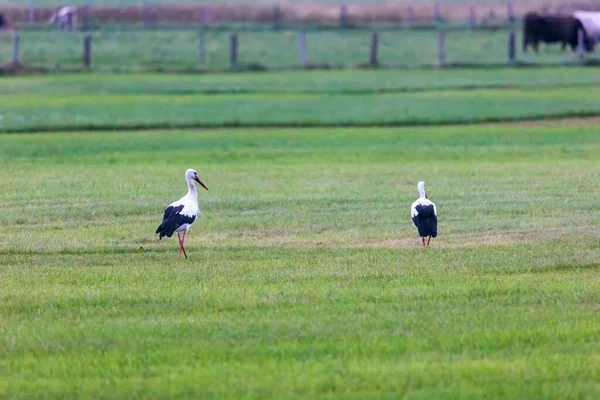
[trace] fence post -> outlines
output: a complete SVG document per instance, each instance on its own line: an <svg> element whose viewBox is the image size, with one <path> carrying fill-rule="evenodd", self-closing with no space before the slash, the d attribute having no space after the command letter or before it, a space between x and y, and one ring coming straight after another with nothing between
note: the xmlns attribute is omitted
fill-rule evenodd
<svg viewBox="0 0 600 400"><path fill-rule="evenodd" d="M414 11L412 7L408 7L405 21L405 27L409 28L410 27L411 27L414 21Z"/></svg>
<svg viewBox="0 0 600 400"><path fill-rule="evenodd" d="M472 31L473 30L476 28L477 21L476 23L476 14L475 7L473 6L471 6L469 10L469 27Z"/></svg>
<svg viewBox="0 0 600 400"><path fill-rule="evenodd" d="M143 1L142 4L142 16L142 20L141 22L143 30L148 28L148 7L145 1Z"/></svg>
<svg viewBox="0 0 600 400"><path fill-rule="evenodd" d="M273 30L277 30L280 28L281 16L281 11L279 6L277 5L273 7Z"/></svg>
<svg viewBox="0 0 600 400"><path fill-rule="evenodd" d="M342 4L340 8L339 23L341 28L346 28L347 24L347 8L345 4Z"/></svg>
<svg viewBox="0 0 600 400"><path fill-rule="evenodd" d="M510 33L509 34L509 40L508 55L509 63L513 63L515 60L515 31L511 29Z"/></svg>
<svg viewBox="0 0 600 400"><path fill-rule="evenodd" d="M515 21L515 17L513 11L512 3L509 1L507 4L507 18L509 22L513 22Z"/></svg>
<svg viewBox="0 0 600 400"><path fill-rule="evenodd" d="M443 67L446 63L446 50L445 35L445 31L441 30L439 31L438 46L438 51L439 65Z"/></svg>
<svg viewBox="0 0 600 400"><path fill-rule="evenodd" d="M578 29L577 34L577 54L580 59L583 59L584 55L584 44L583 42L584 38L582 29Z"/></svg>
<svg viewBox="0 0 600 400"><path fill-rule="evenodd" d="M204 30L201 30L199 34L199 60L200 64L204 65L206 62L206 41L205 34Z"/></svg>
<svg viewBox="0 0 600 400"><path fill-rule="evenodd" d="M28 22L31 26L32 25L35 23L35 6L32 4L30 4L28 8Z"/></svg>
<svg viewBox="0 0 600 400"><path fill-rule="evenodd" d="M233 33L231 36L230 43L230 60L231 68L233 69L237 66L238 52L238 38L237 33Z"/></svg>
<svg viewBox="0 0 600 400"><path fill-rule="evenodd" d="M82 9L82 26L83 30L87 31L90 27L89 25L90 15L90 5L84 5Z"/></svg>
<svg viewBox="0 0 600 400"><path fill-rule="evenodd" d="M373 32L372 35L370 50L370 64L373 68L374 67L378 65L378 34L377 32Z"/></svg>
<svg viewBox="0 0 600 400"><path fill-rule="evenodd" d="M206 7L200 7L196 12L197 19L201 25L206 25L207 21L207 12L205 8Z"/></svg>
<svg viewBox="0 0 600 400"><path fill-rule="evenodd" d="M441 19L440 7L439 3L435 3L434 6L434 22L441 22L442 17Z"/></svg>
<svg viewBox="0 0 600 400"><path fill-rule="evenodd" d="M12 61L15 65L19 63L19 54L20 40L20 36L17 34L15 34L13 40L13 52Z"/></svg>
<svg viewBox="0 0 600 400"><path fill-rule="evenodd" d="M86 34L84 38L83 59L83 63L84 67L89 69L91 65L91 44L92 38L90 34Z"/></svg>
<svg viewBox="0 0 600 400"><path fill-rule="evenodd" d="M73 31L73 15L70 11L68 14L67 12L67 27L68 31Z"/></svg>
<svg viewBox="0 0 600 400"><path fill-rule="evenodd" d="M306 32L304 30L299 32L299 55L300 61L302 68L306 68L308 63L307 44Z"/></svg>

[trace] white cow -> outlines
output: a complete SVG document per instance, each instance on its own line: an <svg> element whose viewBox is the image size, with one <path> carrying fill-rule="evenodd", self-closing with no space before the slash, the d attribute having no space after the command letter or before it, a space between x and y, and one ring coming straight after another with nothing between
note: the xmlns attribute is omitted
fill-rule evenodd
<svg viewBox="0 0 600 400"><path fill-rule="evenodd" d="M77 8L70 6L66 6L59 9L51 15L47 23L57 24L61 31L66 29L70 31L76 29L77 19Z"/></svg>
<svg viewBox="0 0 600 400"><path fill-rule="evenodd" d="M600 40L600 12L580 11L573 11L573 16L579 20L582 24L588 35L589 36L597 41Z"/></svg>

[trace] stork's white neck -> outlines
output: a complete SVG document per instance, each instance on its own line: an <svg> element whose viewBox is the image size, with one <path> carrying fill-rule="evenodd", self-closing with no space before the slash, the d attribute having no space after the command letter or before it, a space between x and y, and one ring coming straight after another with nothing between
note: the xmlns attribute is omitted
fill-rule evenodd
<svg viewBox="0 0 600 400"><path fill-rule="evenodd" d="M187 182L188 186L188 190L187 197L191 198L197 205L197 192L196 187L193 180L192 179L188 179Z"/></svg>
<svg viewBox="0 0 600 400"><path fill-rule="evenodd" d="M426 198L426 194L425 190L424 185L418 185L418 189L420 197L421 198Z"/></svg>

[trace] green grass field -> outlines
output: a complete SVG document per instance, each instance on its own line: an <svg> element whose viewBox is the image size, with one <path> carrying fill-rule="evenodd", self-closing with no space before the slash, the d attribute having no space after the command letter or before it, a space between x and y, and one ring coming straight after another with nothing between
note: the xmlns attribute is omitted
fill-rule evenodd
<svg viewBox="0 0 600 400"><path fill-rule="evenodd" d="M0 79L0 131L28 130L32 133L0 134L0 398L225 398L594 399L599 396L600 212L600 132L597 119L477 124L487 118L556 117L577 111L599 112L597 100L581 94L598 85L598 77L584 69L422 71L365 71L192 75L66 75ZM185 193L184 170L194 167L211 191L199 191L201 215L187 237L188 260L178 260L175 239L159 241L154 233L166 205ZM410 205L416 198L416 181L426 180L429 198L438 205L439 236L424 250L410 221ZM211 123L238 118L240 129L118 130L141 121L153 129L169 123ZM313 121L330 127L295 128L248 128L252 123L272 124L283 121L290 125ZM390 121L425 122L433 126L375 127ZM97 124L115 131L76 131ZM472 125L445 125L448 120L461 118ZM364 127L338 127L332 125L359 121Z"/></svg>
<svg viewBox="0 0 600 400"><path fill-rule="evenodd" d="M92 33L92 69L99 71L138 71L163 69L170 70L230 70L230 32L213 31L206 34L206 63L200 63L199 48L199 33L192 31L107 31ZM286 69L300 67L298 33L293 31L274 32L265 31L261 32L239 32L238 68L253 68ZM308 61L311 65L341 68L352 68L369 63L371 34L368 30L351 31L314 31L307 34ZM53 69L82 69L83 33L43 32L21 32L21 62L30 67ZM380 32L379 62L384 66L413 68L438 65L438 33L434 31L400 31ZM450 64L503 65L508 63L508 33L504 31L458 31L446 33L446 62ZM521 52L521 31L517 35L517 60L521 62L545 64L577 63L577 56L569 49L563 53L558 45L542 46L539 54ZM3 35L0 39L0 60L9 61L12 56L12 37ZM593 52L587 59L597 59Z"/></svg>
<svg viewBox="0 0 600 400"><path fill-rule="evenodd" d="M544 69L518 69L494 71L350 71L331 73L320 71L305 73L298 72L208 75L204 76L149 75L113 76L106 75L76 76L46 76L0 81L0 110L4 111L0 132L9 132L49 130L162 128L169 127L190 127L349 126L387 126L447 124L600 115L600 101L595 96L582 96L582 89L598 86L598 77L585 68L571 69L550 68Z"/></svg>
<svg viewBox="0 0 600 400"><path fill-rule="evenodd" d="M446 70L374 71L370 70L360 71L346 70L333 73L328 71L227 74L200 75L196 74L128 74L123 76L114 74L90 74L86 76L61 74L49 76L30 76L17 79L0 79L0 99L13 95L33 95L49 98L58 95L176 95L247 94L368 94L418 92L453 90L520 89L593 88L600 85L600 76L587 68L548 68L519 68L491 70L477 69Z"/></svg>

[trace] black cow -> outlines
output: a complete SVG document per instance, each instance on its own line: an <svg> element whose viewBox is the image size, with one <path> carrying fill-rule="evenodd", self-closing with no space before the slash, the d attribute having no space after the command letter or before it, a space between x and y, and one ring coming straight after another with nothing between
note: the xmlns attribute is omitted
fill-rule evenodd
<svg viewBox="0 0 600 400"><path fill-rule="evenodd" d="M3 29L4 28L6 24L3 14L0 13L0 29Z"/></svg>
<svg viewBox="0 0 600 400"><path fill-rule="evenodd" d="M527 47L531 44L537 54L538 50L538 42L553 43L561 42L563 52L568 44L571 46L572 52L576 50L578 42L578 30L581 30L583 34L583 46L586 52L590 52L594 50L595 42L586 32L581 22L576 18L572 16L556 15L542 15L532 12L525 14L523 22L523 51L527 53Z"/></svg>

